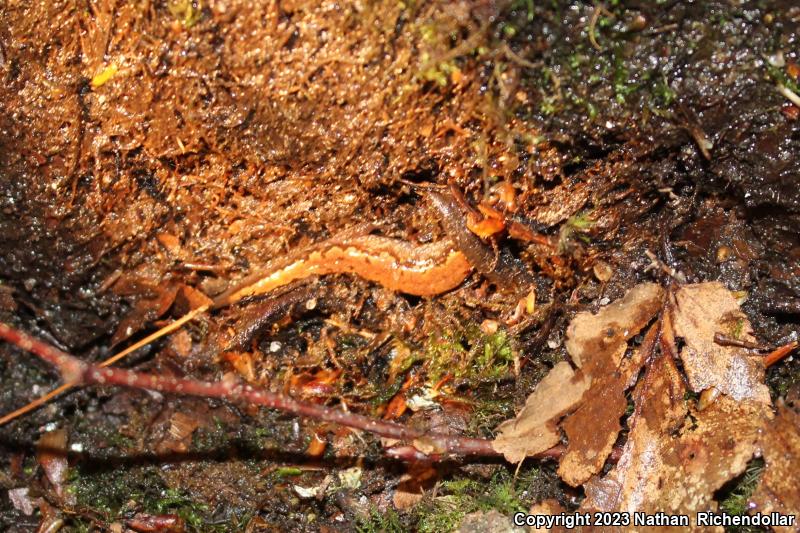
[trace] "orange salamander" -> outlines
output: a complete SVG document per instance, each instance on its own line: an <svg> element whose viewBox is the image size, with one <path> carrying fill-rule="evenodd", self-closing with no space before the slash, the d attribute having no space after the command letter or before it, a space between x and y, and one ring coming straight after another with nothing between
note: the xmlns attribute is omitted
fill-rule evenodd
<svg viewBox="0 0 800 533"><path fill-rule="evenodd" d="M449 239L422 245L414 245L404 241L375 235L361 235L353 237L331 239L310 247L292 258L274 262L258 273L244 279L240 284L216 298L212 307L219 308L234 303L246 297L264 294L294 281L317 275L340 273L351 273L375 282L391 290L418 296L433 296L450 290L460 285L473 269L464 254L457 250Z"/></svg>
<svg viewBox="0 0 800 533"><path fill-rule="evenodd" d="M342 273L351 273L395 291L418 296L431 297L453 289L462 283L474 268L503 290L516 292L525 291L533 282L533 277L522 262L505 250L497 252L468 229L464 221L464 214L450 195L430 191L426 194L433 207L439 211L447 237L437 242L417 245L391 238L367 234L351 234L332 238L307 248L285 259L274 261L259 273L246 278L239 284L214 300L212 308L219 308L236 302L246 297L264 294L295 281L312 276Z"/></svg>

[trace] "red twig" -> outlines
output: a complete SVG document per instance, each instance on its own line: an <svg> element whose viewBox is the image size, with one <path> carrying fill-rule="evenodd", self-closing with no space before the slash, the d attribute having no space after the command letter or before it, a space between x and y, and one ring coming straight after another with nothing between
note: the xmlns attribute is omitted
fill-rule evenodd
<svg viewBox="0 0 800 533"><path fill-rule="evenodd" d="M465 437L435 432L429 433L393 422L381 420L324 406L297 401L289 397L240 383L226 382L207 382L191 379L168 377L122 369L89 365L70 355L5 324L0 323L0 337L56 366L66 382L77 385L82 384L116 385L193 396L222 398L275 409L296 415L334 423L370 432L383 437L404 441L413 445L415 449L430 457L459 455L498 456L490 440ZM405 454L396 454L401 458Z"/></svg>
<svg viewBox="0 0 800 533"><path fill-rule="evenodd" d="M793 341L778 348L767 354L764 358L764 364L766 368L780 361L781 360L798 347L798 341Z"/></svg>

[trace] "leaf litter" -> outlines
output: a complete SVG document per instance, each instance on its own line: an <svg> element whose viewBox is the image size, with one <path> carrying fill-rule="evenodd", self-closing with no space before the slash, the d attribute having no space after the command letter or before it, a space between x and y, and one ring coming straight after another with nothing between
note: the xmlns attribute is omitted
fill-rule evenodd
<svg viewBox="0 0 800 533"><path fill-rule="evenodd" d="M563 362L556 365L527 400L525 407L516 418L500 425L494 447L511 462L518 462L527 456L535 455L555 445L560 439L556 426L558 420L581 403L589 390L599 391L603 389L604 376L618 373L620 363L627 349L627 341L638 333L656 314L660 306L661 288L657 285L650 283L640 285L630 290L624 298L607 306L595 315L588 313L579 313L568 328L566 346L569 354L578 369L574 371L569 363Z"/></svg>
<svg viewBox="0 0 800 533"><path fill-rule="evenodd" d="M768 424L758 441L759 452L766 460L766 468L755 491L751 497L751 501L755 509L763 513L779 512L785 514L800 516L800 486L797 482L797 474L800 470L800 414L782 405L778 410L777 416ZM776 531L787 532L796 530L789 527L774 527Z"/></svg>
<svg viewBox="0 0 800 533"><path fill-rule="evenodd" d="M763 357L742 346L755 343L750 323L740 308L734 295L719 282L672 286L667 291L652 283L642 283L596 313L579 312L568 327L566 347L572 363L559 361L534 390L517 416L499 425L493 447L510 461L518 463L566 440L566 447L557 472L567 484L584 487L586 497L576 511L640 512L690 515L695 531L694 512L719 509L715 496L722 487L743 474L754 457L764 456L766 467L748 508L751 512L798 514L800 506L797 478L800 471L800 416L784 407L774 417L768 389L764 383L765 367ZM557 515L565 510L557 501L545 501L533 506L532 513ZM714 339L721 334L742 342L740 346L720 345ZM623 419L627 429L623 443L615 445L620 439ZM646 330L637 346L630 341ZM631 389L632 406L625 394Z"/></svg>

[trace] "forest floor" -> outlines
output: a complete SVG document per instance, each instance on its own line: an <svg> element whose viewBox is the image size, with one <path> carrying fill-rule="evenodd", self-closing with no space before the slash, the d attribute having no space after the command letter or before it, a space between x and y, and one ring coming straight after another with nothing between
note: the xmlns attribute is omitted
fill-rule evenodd
<svg viewBox="0 0 800 533"><path fill-rule="evenodd" d="M101 361L273 262L343 233L369 231L419 246L448 238L447 222L426 193L434 185L469 207L468 224L500 258L510 256L531 282L520 293L495 265L478 265L464 282L442 294L416 296L348 272L307 277L273 294L243 300L206 314L123 360L122 366L161 375L242 381L308 401L422 428L490 439L519 411L542 378L569 355L565 336L573 317L616 301L637 284L718 281L738 299L759 343L775 347L797 340L800 300L800 11L795 2L538 2L528 1L386 2L194 0L8 2L0 6L0 319L92 363ZM567 509L578 509L587 493L560 480L557 461L528 459L519 466L496 456L413 462L386 457L387 442L365 432L236 403L113 387L79 387L0 427L0 529L14 531L148 530L159 518L190 531L274 530L449 531L469 517L483 530L505 517L551 498ZM0 414L11 412L56 387L60 378L46 365L6 344L0 346ZM765 463L756 458L713 494L724 510L742 514ZM790 357L768 367L764 379L775 406L800 399L800 361ZM65 473L55 481L43 442L63 449ZM244 328L250 333L234 350L225 342Z"/></svg>

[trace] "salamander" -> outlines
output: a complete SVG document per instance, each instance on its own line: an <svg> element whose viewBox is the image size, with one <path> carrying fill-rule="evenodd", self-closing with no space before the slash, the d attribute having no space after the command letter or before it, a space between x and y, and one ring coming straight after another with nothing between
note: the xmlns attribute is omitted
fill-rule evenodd
<svg viewBox="0 0 800 533"><path fill-rule="evenodd" d="M392 290L418 296L433 296L450 290L460 285L473 269L465 255L456 249L449 239L417 246L404 241L375 235L361 235L349 237L331 239L310 247L288 259L274 262L258 273L243 280L240 284L216 298L212 307L217 308L232 304L246 297L263 294L292 282L312 276L339 273L352 273Z"/></svg>
<svg viewBox="0 0 800 533"><path fill-rule="evenodd" d="M503 249L496 251L468 229L465 220L465 214L452 195L429 190L427 194L432 204L440 213L443 226L447 234L454 242L458 250L462 252L471 265L493 283L501 290L519 293L527 290L534 282L533 276L522 262L507 250Z"/></svg>
<svg viewBox="0 0 800 533"><path fill-rule="evenodd" d="M376 235L348 233L309 247L285 259L272 262L263 270L246 278L237 285L214 300L212 308L219 308L236 302L246 297L264 294L295 281L314 276L341 273L351 273L379 284L388 289L417 296L430 297L449 291L461 284L471 272L474 267L502 290L520 293L533 283L533 277L521 262L506 250L496 252L468 229L464 220L464 213L452 196L429 190L428 198L440 214L448 238L424 245L414 245L404 241Z"/></svg>

